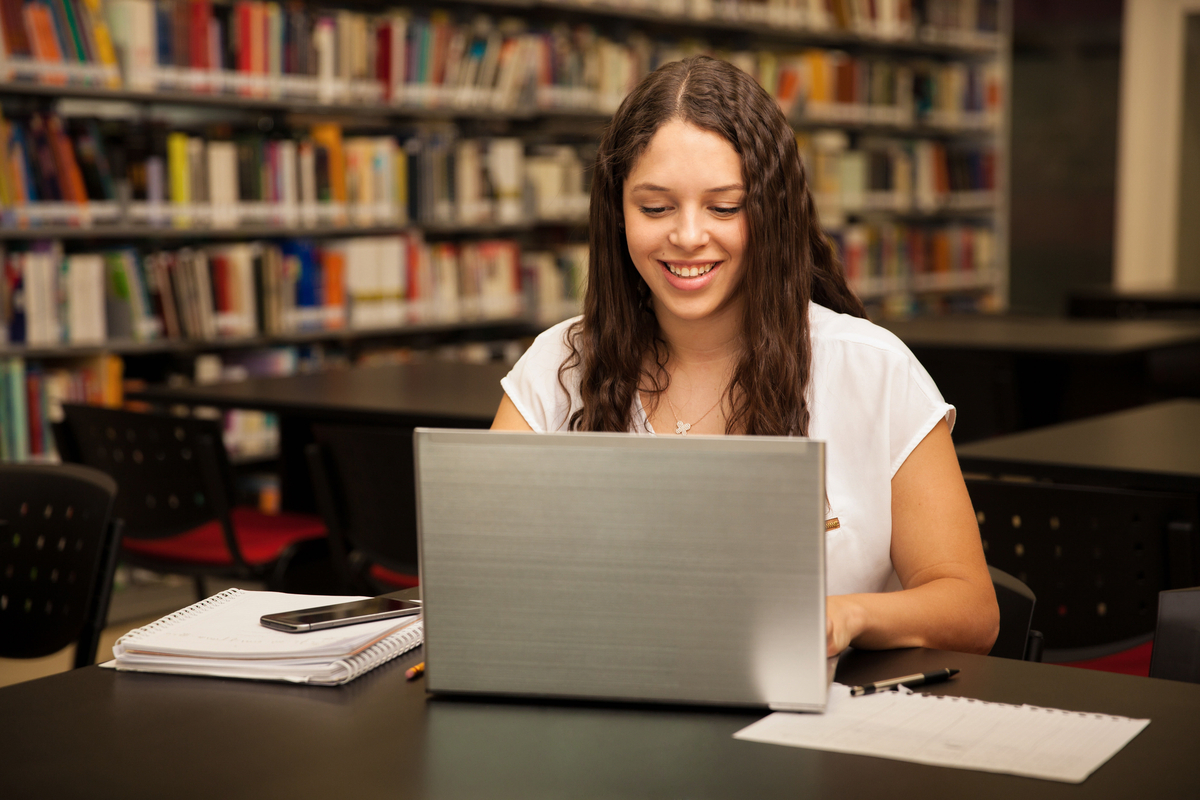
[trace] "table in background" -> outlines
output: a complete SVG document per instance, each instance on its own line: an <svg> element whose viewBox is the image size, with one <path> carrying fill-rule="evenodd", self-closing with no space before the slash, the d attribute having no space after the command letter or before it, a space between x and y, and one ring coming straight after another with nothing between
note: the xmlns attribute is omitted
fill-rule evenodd
<svg viewBox="0 0 1200 800"><path fill-rule="evenodd" d="M967 442L1124 409L1172 397L1200 395L1200 321L1130 320L1092 320L990 316L961 316L886 322L882 324L901 338L931 374L947 401L959 407L959 417L955 432L956 441Z"/></svg>
<svg viewBox="0 0 1200 800"><path fill-rule="evenodd" d="M312 441L311 424L325 422L405 428L426 427L484 428L489 427L504 393L499 382L510 369L502 363L474 364L457 362L427 361L418 363L335 369L283 377L254 378L243 381L182 387L152 386L129 394L129 398L161 405L181 405L265 411L278 414L280 427L280 471L284 504L290 510L311 511L315 509L304 449Z"/></svg>
<svg viewBox="0 0 1200 800"><path fill-rule="evenodd" d="M956 448L963 471L1022 476L1032 480L1155 491L1190 491L1200 496L1200 400L1178 399L963 445Z"/></svg>
<svg viewBox="0 0 1200 800"><path fill-rule="evenodd" d="M1095 287L1073 291L1068 298L1068 316L1076 318L1161 319L1200 319L1200 290L1150 290L1138 291L1120 290L1110 287Z"/></svg>
<svg viewBox="0 0 1200 800"><path fill-rule="evenodd" d="M958 446L957 451L980 521L989 562L1025 581L1039 597L1033 626L1045 632L1048 659L1077 660L1107 655L1146 641L1154 631L1159 590L1192 586L1200 581L1200 400L1180 399Z"/></svg>
<svg viewBox="0 0 1200 800"><path fill-rule="evenodd" d="M885 796L894 800L960 797L1081 798L1200 798L1200 686L1032 663L927 650L849 653L839 667L838 680L853 684L954 665L963 671L955 680L929 689L934 693L1152 719L1141 733L1081 785L739 741L732 734L764 715L752 710L427 698L422 681L405 682L404 668L423 658L420 648L342 687L314 687L208 678L120 673L92 667L0 689L0 756L5 800L113 794L126 798L291 798L370 797L483 800L490 798L851 798Z"/></svg>

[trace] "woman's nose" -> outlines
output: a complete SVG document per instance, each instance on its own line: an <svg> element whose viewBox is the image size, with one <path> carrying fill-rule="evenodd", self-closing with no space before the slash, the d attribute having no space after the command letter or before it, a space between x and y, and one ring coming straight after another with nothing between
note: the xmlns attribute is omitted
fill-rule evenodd
<svg viewBox="0 0 1200 800"><path fill-rule="evenodd" d="M676 216L676 223L668 238L671 244L685 250L695 250L706 245L709 240L709 233L701 213L694 211L683 211Z"/></svg>

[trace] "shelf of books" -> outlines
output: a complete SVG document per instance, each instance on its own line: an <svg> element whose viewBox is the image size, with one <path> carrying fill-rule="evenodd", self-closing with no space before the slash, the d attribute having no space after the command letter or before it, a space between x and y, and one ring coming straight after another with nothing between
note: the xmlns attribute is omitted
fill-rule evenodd
<svg viewBox="0 0 1200 800"><path fill-rule="evenodd" d="M122 377L148 378L171 355L189 380L215 375L212 358L240 374L242 362L298 365L306 358L364 358L372 343L514 335L576 313L586 266L587 175L600 129L634 83L661 63L704 51L730 60L758 78L793 123L824 228L841 253L852 283L874 315L1003 308L1007 295L1006 189L1007 4L1000 0L479 0L423 6L207 0L0 0L0 430L0 459L52 454L47 421L64 398L120 403ZM291 353L255 360L253 353Z"/></svg>

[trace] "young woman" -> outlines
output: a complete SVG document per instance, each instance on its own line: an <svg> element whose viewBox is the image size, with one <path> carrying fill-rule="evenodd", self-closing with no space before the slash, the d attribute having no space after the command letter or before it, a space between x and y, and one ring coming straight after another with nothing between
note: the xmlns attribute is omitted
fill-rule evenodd
<svg viewBox="0 0 1200 800"><path fill-rule="evenodd" d="M827 640L831 656L851 644L868 649L916 646L987 653L998 631L998 611L973 511L951 443L954 408L946 404L928 375L898 338L868 322L818 224L794 135L778 107L752 78L726 62L700 57L667 64L646 78L623 102L602 139L595 165L591 197L589 276L582 317L545 330L502 383L505 392L493 429L618 431L645 434L733 434L807 436L827 442Z"/></svg>

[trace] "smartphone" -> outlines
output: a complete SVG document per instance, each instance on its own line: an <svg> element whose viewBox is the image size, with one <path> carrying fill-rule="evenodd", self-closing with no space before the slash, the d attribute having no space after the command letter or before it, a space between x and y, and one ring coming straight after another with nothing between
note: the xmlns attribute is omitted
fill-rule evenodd
<svg viewBox="0 0 1200 800"><path fill-rule="evenodd" d="M266 615L260 618L261 625L289 632L303 632L392 618L420 614L422 606L419 600L402 600L387 596L382 596L356 601Z"/></svg>

